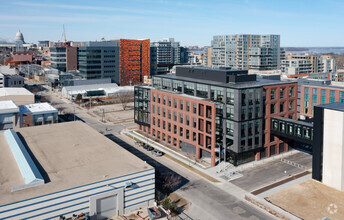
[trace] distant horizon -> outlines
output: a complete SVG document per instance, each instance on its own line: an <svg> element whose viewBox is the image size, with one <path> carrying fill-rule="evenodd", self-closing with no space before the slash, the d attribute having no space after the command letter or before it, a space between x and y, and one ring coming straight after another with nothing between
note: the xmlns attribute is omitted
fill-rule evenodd
<svg viewBox="0 0 344 220"><path fill-rule="evenodd" d="M282 48L344 48L344 46L279 46ZM25 40L25 36L23 33L25 42L28 43L38 44L38 41L43 41L60 42L64 42L60 40L57 41L51 40L38 40L35 42L27 42L29 41ZM8 39L2 38L0 35L0 42L2 41L10 43L15 43L14 38L12 39ZM208 47L211 45L182 45L181 43L181 46L186 47L198 46L199 47ZM97 40L83 40L85 41L77 40L72 40L74 41L69 40L67 41L76 42L81 42L96 41L100 41L101 39ZM117 38L120 39L134 39L132 38ZM166 38L159 39L161 40L169 37L164 37ZM179 41L175 39L175 41L179 42L181 41ZM150 39L151 42L156 42L154 41L153 41ZM109 38L109 40L105 39L107 41L111 40ZM115 38L110 38L113 39ZM145 38L148 39L150 38Z"/></svg>
<svg viewBox="0 0 344 220"><path fill-rule="evenodd" d="M191 0L186 2L178 0L136 0L120 1L100 0L96 2L89 0L75 0L71 2L66 0L61 0L57 3L49 0L38 1L34 0L21 1L23 0L3 1L0 10L0 38L13 39L19 28L24 36L26 42L34 42L46 39L53 41L63 41L63 26L64 24L68 41L99 41L103 36L106 40L115 38L132 39L149 39L154 42L167 37L174 38L183 45L189 45L210 46L213 36L227 34L268 34L273 33L281 36L281 47L344 47L344 42L342 38L344 31L341 27L340 21L344 20L344 15L341 11L344 6L344 2L337 0L307 0L303 1L295 0L284 2L269 0L256 1L248 0L236 1L214 0L210 2L203 0Z"/></svg>

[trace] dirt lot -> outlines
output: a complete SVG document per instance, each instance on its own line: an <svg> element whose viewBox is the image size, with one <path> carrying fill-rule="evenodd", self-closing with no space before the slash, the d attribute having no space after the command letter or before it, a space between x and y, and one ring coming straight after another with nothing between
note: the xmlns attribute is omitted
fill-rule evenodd
<svg viewBox="0 0 344 220"><path fill-rule="evenodd" d="M313 180L309 180L292 186L276 193L267 198L268 201L297 216L304 219L321 219L328 216L331 220L340 219L338 220L344 219L344 192L339 191Z"/></svg>

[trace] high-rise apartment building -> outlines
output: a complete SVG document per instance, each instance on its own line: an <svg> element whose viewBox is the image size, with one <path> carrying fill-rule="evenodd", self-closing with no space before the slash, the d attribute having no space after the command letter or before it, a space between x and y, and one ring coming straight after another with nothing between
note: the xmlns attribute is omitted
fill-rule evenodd
<svg viewBox="0 0 344 220"><path fill-rule="evenodd" d="M323 71L322 72L328 73L335 72L337 71L335 59L333 57L325 55L324 55L320 56L320 57L323 68Z"/></svg>
<svg viewBox="0 0 344 220"><path fill-rule="evenodd" d="M210 47L205 47L204 50L204 65L207 66L212 66L211 57L212 59L212 48Z"/></svg>
<svg viewBox="0 0 344 220"><path fill-rule="evenodd" d="M214 36L211 42L212 51L211 58L212 66L219 67L231 67L236 69L247 70L275 70L280 68L280 35L240 35L226 35Z"/></svg>
<svg viewBox="0 0 344 220"><path fill-rule="evenodd" d="M164 74L168 72L174 65L179 64L187 63L188 57L186 48L184 48L180 47L180 43L175 41L174 38L168 38L160 41L154 42L151 43L151 47L154 48L155 54L156 52L157 72L159 74Z"/></svg>
<svg viewBox="0 0 344 220"><path fill-rule="evenodd" d="M290 75L301 76L306 76L312 72L312 65L311 60L305 59L283 59L285 60L281 60L281 70L283 74L290 76Z"/></svg>
<svg viewBox="0 0 344 220"><path fill-rule="evenodd" d="M336 65L335 60L333 57L324 55L324 56L311 55L297 54L288 54L285 59L281 60L281 70L283 74L288 75L296 75L300 74L302 75L314 73L332 73L336 72Z"/></svg>
<svg viewBox="0 0 344 220"><path fill-rule="evenodd" d="M207 158L214 167L217 153L226 148L226 157L229 162L237 165L281 153L290 150L291 145L278 138L271 135L270 130L270 119L276 116L296 119L297 113L297 83L290 81L270 80L262 77L258 79L255 74L248 74L248 70L233 70L226 68L216 69L204 67L176 67L176 74L153 76L153 86L135 86L135 109L134 118L140 130L161 141L165 144L178 149L183 152L193 156L197 159Z"/></svg>

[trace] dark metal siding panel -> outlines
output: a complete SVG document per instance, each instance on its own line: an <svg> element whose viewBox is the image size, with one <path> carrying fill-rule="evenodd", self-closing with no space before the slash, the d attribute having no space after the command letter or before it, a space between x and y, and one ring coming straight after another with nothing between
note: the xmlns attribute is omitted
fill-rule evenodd
<svg viewBox="0 0 344 220"><path fill-rule="evenodd" d="M322 164L323 156L322 158L323 150L323 125L324 113L324 109L316 106L314 108L314 121L313 142L313 148L312 173L312 178L316 180L321 181L322 179Z"/></svg>

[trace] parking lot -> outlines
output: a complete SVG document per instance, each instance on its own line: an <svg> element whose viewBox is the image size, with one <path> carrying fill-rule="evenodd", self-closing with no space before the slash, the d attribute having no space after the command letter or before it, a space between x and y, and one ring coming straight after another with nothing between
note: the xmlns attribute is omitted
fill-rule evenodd
<svg viewBox="0 0 344 220"><path fill-rule="evenodd" d="M247 191L251 192L255 190L259 189L265 186L272 184L288 177L305 171L311 169L312 163L312 156L306 153L298 152L294 154L283 158L284 162L279 159L259 166L242 171L243 177L232 181L231 182L236 185ZM300 166L291 165L292 163L302 165ZM289 164L288 165L287 161L294 162Z"/></svg>

